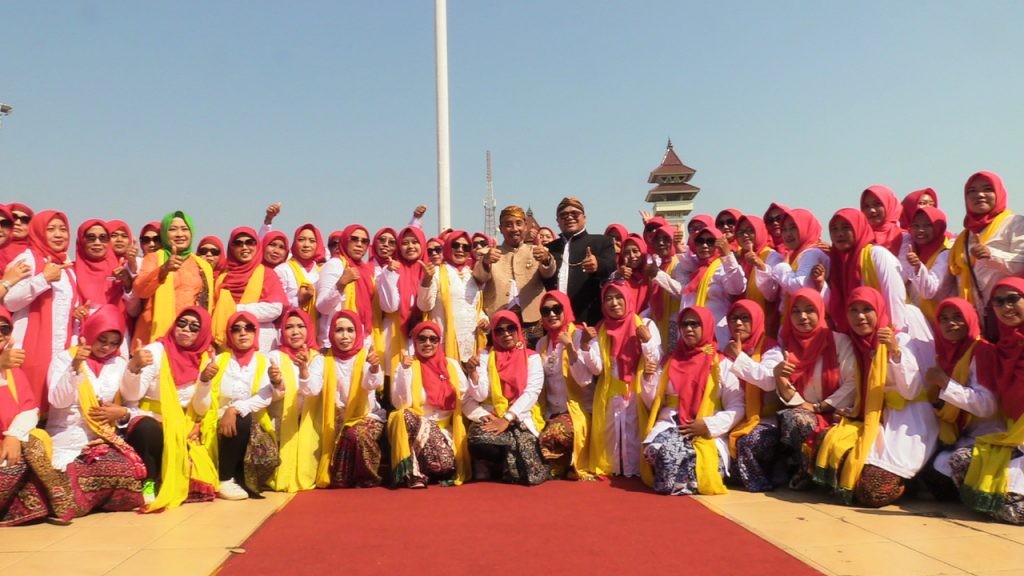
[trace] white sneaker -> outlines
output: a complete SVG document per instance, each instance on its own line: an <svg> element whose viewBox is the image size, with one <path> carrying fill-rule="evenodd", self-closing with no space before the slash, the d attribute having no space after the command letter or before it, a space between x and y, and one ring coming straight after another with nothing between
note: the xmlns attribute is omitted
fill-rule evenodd
<svg viewBox="0 0 1024 576"><path fill-rule="evenodd" d="M217 495L219 498L227 500L243 500L249 497L247 492L232 479L228 480L222 480Z"/></svg>

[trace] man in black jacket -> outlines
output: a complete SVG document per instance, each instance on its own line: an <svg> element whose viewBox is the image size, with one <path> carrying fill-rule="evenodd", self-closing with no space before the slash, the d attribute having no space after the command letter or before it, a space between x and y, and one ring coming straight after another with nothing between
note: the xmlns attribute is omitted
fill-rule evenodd
<svg viewBox="0 0 1024 576"><path fill-rule="evenodd" d="M576 197L566 197L557 205L556 216L561 235L545 246L551 257L541 261L540 272L545 281L545 288L549 290L560 290L568 295L577 322L593 326L603 318L600 297L601 286L615 269L616 259L612 240L608 236L589 234L585 231L586 217L582 203Z"/></svg>

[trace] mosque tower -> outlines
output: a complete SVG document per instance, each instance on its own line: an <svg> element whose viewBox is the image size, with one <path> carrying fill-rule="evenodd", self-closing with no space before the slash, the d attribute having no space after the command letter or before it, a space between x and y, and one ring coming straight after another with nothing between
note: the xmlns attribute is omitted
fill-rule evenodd
<svg viewBox="0 0 1024 576"><path fill-rule="evenodd" d="M696 171L683 164L675 152L670 138L667 144L667 149L660 165L650 173L648 182L656 185L647 192L646 201L654 204L653 211L654 215L661 216L674 226L681 227L685 224L687 217L693 210L693 200L701 189L688 183Z"/></svg>

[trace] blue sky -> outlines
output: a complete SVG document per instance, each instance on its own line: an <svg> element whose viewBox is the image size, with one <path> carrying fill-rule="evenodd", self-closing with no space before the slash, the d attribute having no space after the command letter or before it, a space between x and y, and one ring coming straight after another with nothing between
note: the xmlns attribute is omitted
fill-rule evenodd
<svg viewBox="0 0 1024 576"><path fill-rule="evenodd" d="M697 169L698 211L713 213L730 206L760 215L771 200L813 209L824 223L836 209L857 204L861 189L881 182L900 195L931 185L956 230L962 217L962 184L972 172L986 168L1002 175L1018 213L1024 206L1023 40L1024 6L1018 2L736 2L525 0L506 2L449 0L453 224L473 231L482 228L486 149L493 150L497 203L529 205L549 225L558 199L573 194L585 201L592 230L618 220L636 229L650 171L660 162L668 136L685 163ZM370 228L404 224L416 203L430 204L426 231L436 232L436 177L433 1L423 0L307 2L10 0L0 5L0 99L16 108L0 129L0 200L65 210L75 224L88 217L123 218L136 226L179 207L193 213L200 233L226 234L233 226L259 223L266 203L284 201L279 227L289 232L309 220L329 231L357 221Z"/></svg>

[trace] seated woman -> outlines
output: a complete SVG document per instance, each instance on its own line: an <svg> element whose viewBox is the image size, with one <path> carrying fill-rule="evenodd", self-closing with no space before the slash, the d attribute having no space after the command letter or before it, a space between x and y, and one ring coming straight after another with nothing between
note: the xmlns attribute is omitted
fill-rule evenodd
<svg viewBox="0 0 1024 576"><path fill-rule="evenodd" d="M265 355L258 351L257 339L258 321L254 314L244 311L232 314L227 323L227 351L216 356L217 375L211 382L211 405L204 418L202 439L217 466L219 478L218 497L229 500L247 499L250 492L257 494L276 470L279 461L276 442L271 436L274 430L266 410L277 393L283 391L280 367L269 363Z"/></svg>
<svg viewBox="0 0 1024 576"><path fill-rule="evenodd" d="M840 413L844 418L827 433L817 456L815 480L835 489L843 502L849 504L855 497L859 504L870 507L881 507L893 503L903 495L906 482L925 466L937 443L938 423L927 397L909 336L895 331L889 317L885 299L879 291L869 287L858 287L851 291L846 310L847 333L855 347L860 376L860 401L853 412Z"/></svg>
<svg viewBox="0 0 1024 576"><path fill-rule="evenodd" d="M594 389L590 386L593 377L600 373L600 358L591 334L586 330L577 329L569 298L564 292L550 291L542 297L540 305L541 320L545 333L538 342L536 348L541 357L544 371L544 414L546 423L540 437L541 452L556 477L592 478L588 471L588 445Z"/></svg>
<svg viewBox="0 0 1024 576"><path fill-rule="evenodd" d="M959 490L952 480L951 460L955 453L964 472L977 437L1004 431L1003 423L995 416L998 408L995 394L998 362L994 347L981 337L980 324L976 311L970 303L960 298L949 298L938 304L936 320L937 328L934 349L920 360L929 393L939 421L939 450L932 462L919 476L934 496L940 499L958 499Z"/></svg>
<svg viewBox="0 0 1024 576"><path fill-rule="evenodd" d="M757 303L743 298L730 307L727 318L732 340L725 346L724 355L732 361L730 371L739 381L744 394L745 418L728 436L732 468L729 475L738 478L746 490L752 493L773 490L772 473L778 456L779 430L776 416L780 403L775 392L774 367L784 359L776 341L765 333L765 313Z"/></svg>
<svg viewBox="0 0 1024 576"><path fill-rule="evenodd" d="M651 319L640 319L631 306L632 300L625 296L630 290L623 284L611 281L601 289L603 319L597 330L584 326L590 340L596 340L597 348L593 353L597 355L599 374L594 390L588 466L590 474L634 476L641 475L641 450L642 430L647 420L647 409L639 398L643 380L653 377L654 368L661 360L660 334Z"/></svg>
<svg viewBox="0 0 1024 576"><path fill-rule="evenodd" d="M268 410L277 434L280 463L275 474L267 484L274 491L293 492L315 488L317 470L320 454L320 431L322 427L316 399L306 399L300 391L307 387L310 376L309 366L313 358L318 354L315 333L315 324L304 309L292 308L283 313L280 322L279 347L268 355L271 365L276 366L281 376L283 395L278 393Z"/></svg>
<svg viewBox="0 0 1024 576"><path fill-rule="evenodd" d="M1006 431L987 434L977 437L970 455L966 454L967 448L958 450L951 459L954 480L961 486L961 497L968 506L1004 522L1019 525L1024 524L1024 456L1020 455L1024 447L1024 340L1024 281L1020 278L1007 278L995 283L990 301L997 319L1000 337L997 345L998 369L995 391L1001 413L1005 417Z"/></svg>
<svg viewBox="0 0 1024 576"><path fill-rule="evenodd" d="M442 344L443 340L440 326L432 322L424 322L417 325L410 334L414 349L414 355L403 355L401 364L396 368L391 393L395 410L388 416L388 436L391 449L392 485L425 488L430 481L451 485L461 485L470 475L470 462L466 431L462 415L462 407L467 388L466 379L457 360L445 357Z"/></svg>
<svg viewBox="0 0 1024 576"><path fill-rule="evenodd" d="M492 347L481 353L470 374L472 392L463 404L463 413L472 421L468 433L469 450L473 458L474 479L487 480L495 474L504 482L535 486L548 479L549 469L541 455L538 438L543 422L537 402L543 386L543 372L540 356L526 349L519 320L513 312L505 310L496 313L491 321Z"/></svg>
<svg viewBox="0 0 1024 576"><path fill-rule="evenodd" d="M131 510L143 505L142 484L146 477L146 467L138 455L118 433L117 427L127 424L131 410L118 404L120 386L128 362L118 355L125 333L124 315L115 305L107 304L97 309L83 324L79 344L57 355L51 363L48 376L51 411L46 425L53 442L53 465L56 470L66 471L81 515L94 510L117 511Z"/></svg>
<svg viewBox="0 0 1024 576"><path fill-rule="evenodd" d="M701 307L688 307L681 312L677 321L680 331L679 342L663 367L659 378L644 385L644 401L650 405L650 417L644 442L644 458L653 469L653 487L657 493L669 495L718 494L727 492L723 482L729 468L728 434L741 419L744 411L743 396L738 380L730 371L732 362L718 353L715 338L715 321L709 309Z"/></svg>
<svg viewBox="0 0 1024 576"><path fill-rule="evenodd" d="M37 429L39 410L27 378L21 368L25 355L24 350L9 349L13 324L11 314L0 306L0 438L0 527L17 525L49 517L61 523L69 522L77 513L72 491L65 476L54 469L46 452L47 437L44 431Z"/></svg>
<svg viewBox="0 0 1024 576"><path fill-rule="evenodd" d="M377 401L376 391L383 386L384 380L378 353L365 349L361 317L351 310L336 311L331 321L329 334L331 347L328 353L314 357L309 369L310 378L302 393L307 396L319 396L323 429L321 433L321 453L317 476L317 487L343 488L376 486L382 484L381 471L382 450L380 442L386 420L386 413Z"/></svg>
<svg viewBox="0 0 1024 576"><path fill-rule="evenodd" d="M152 512L175 507L185 502L213 501L217 483L217 472L206 446L200 443L201 421L211 405L210 385L218 370L217 364L211 361L212 349L211 318L204 308L187 307L177 314L171 327L164 336L137 351L128 364L121 386L122 398L128 406L135 406L126 439L146 464L147 479L144 484L145 512Z"/></svg>
<svg viewBox="0 0 1024 576"><path fill-rule="evenodd" d="M774 368L776 392L785 407L778 412L781 444L788 453L789 488L797 490L805 490L811 487L818 447L826 431L831 427L834 413L847 411L853 408L858 387L856 360L852 344L846 335L833 332L826 322L824 301L817 289L803 288L795 292L784 314L780 336L785 359Z"/></svg>

